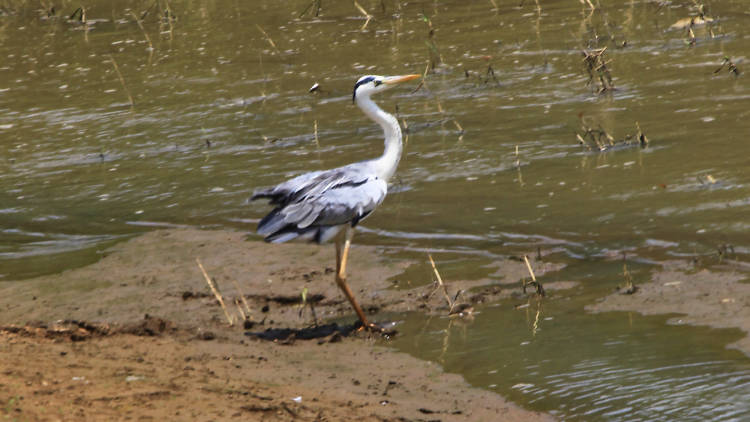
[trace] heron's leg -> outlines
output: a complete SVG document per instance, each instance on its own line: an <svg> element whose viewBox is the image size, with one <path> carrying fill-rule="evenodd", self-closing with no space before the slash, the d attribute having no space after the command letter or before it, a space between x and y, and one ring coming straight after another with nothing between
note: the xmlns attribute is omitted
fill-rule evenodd
<svg viewBox="0 0 750 422"><path fill-rule="evenodd" d="M340 273L341 264L342 240L343 236L337 235L335 239L336 255L336 274Z"/></svg>
<svg viewBox="0 0 750 422"><path fill-rule="evenodd" d="M336 243L337 253L337 269L335 281L347 298L357 314L364 327L369 328L375 327L371 324L370 324L365 316L365 315L346 282L346 265L352 236L354 231L353 228L347 227L344 236L343 252L341 249L341 243L338 238Z"/></svg>
<svg viewBox="0 0 750 422"><path fill-rule="evenodd" d="M351 245L351 241L353 237L354 232L354 228L347 227L344 234L344 245L342 254L339 261L341 261L339 271L345 281L346 278L346 265L348 258L348 253Z"/></svg>

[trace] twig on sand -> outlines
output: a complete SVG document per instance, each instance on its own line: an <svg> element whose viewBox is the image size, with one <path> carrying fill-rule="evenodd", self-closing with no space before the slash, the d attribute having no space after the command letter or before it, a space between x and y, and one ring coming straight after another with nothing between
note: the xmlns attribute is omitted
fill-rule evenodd
<svg viewBox="0 0 750 422"><path fill-rule="evenodd" d="M223 310L228 321L230 326L234 326L234 322L228 311L223 299L221 295L216 288L212 280L207 273L202 264L198 258L195 259L204 277L206 282L220 304Z"/></svg>

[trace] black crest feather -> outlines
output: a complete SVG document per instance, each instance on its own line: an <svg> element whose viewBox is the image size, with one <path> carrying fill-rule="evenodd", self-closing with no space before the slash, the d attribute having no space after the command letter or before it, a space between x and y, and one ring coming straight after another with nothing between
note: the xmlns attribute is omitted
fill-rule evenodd
<svg viewBox="0 0 750 422"><path fill-rule="evenodd" d="M356 94L357 88L361 85L368 83L374 80L376 78L373 76L369 76L361 79L357 81L354 87L353 92L352 100L354 104L354 102L356 98Z"/></svg>

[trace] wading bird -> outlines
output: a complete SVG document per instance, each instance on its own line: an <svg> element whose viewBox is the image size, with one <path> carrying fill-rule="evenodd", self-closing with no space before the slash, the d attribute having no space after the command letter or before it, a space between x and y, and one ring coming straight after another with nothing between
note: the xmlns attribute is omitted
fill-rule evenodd
<svg viewBox="0 0 750 422"><path fill-rule="evenodd" d="M419 78L420 74L388 77L368 75L360 78L354 86L353 100L367 116L379 124L383 128L385 139L385 149L383 155L378 158L359 162L328 170L306 173L273 187L255 192L250 200L268 198L275 208L258 223L257 233L264 236L267 242L280 243L295 239L314 241L320 244L335 238L336 252L336 266L335 281L351 304L365 328L379 330L374 324L370 324L346 282L346 266L351 241L356 225L374 211L387 195L387 184L397 168L402 152L402 136L399 124L395 117L379 108L371 99L372 95L386 90L399 83Z"/></svg>

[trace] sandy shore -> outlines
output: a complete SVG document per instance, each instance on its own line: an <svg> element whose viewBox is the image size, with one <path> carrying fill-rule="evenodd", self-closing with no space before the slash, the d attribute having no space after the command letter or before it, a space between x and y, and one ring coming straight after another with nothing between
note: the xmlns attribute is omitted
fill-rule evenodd
<svg viewBox="0 0 750 422"><path fill-rule="evenodd" d="M353 315L332 281L333 248L310 245L268 245L244 240L243 234L224 231L166 230L148 233L112 248L96 264L55 275L0 284L0 380L0 414L20 420L371 420L522 421L551 420L551 416L524 410L491 392L470 387L460 376L443 373L439 366L384 348L382 337L350 331L351 326L311 328L311 307L299 304L304 289L319 319ZM404 269L383 259L375 248L360 246L353 248L349 282L368 312L415 310L445 312L439 294L426 299L430 286L408 290L389 289L394 282L388 279ZM194 259L198 258L219 287L236 324L229 326L225 314L209 290ZM512 291L495 286L475 289L466 303L496 300ZM249 305L248 322L242 322L236 301L244 297ZM523 266L509 266L507 280L519 280ZM538 263L539 271L553 269L554 265ZM452 287L469 288L473 283L461 282Z"/></svg>

